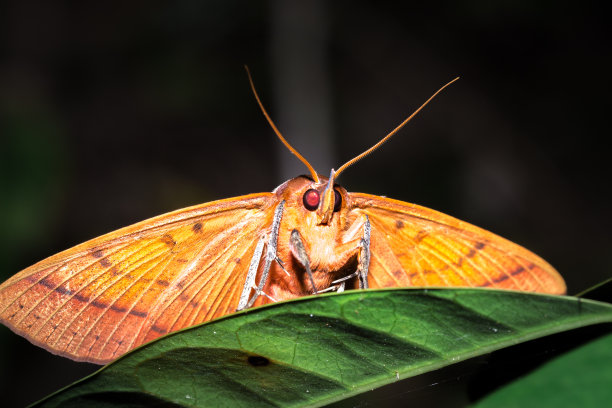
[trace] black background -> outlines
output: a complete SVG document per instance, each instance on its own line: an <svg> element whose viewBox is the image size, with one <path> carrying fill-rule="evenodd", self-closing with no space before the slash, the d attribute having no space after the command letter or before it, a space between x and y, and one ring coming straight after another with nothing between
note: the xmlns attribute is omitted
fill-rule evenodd
<svg viewBox="0 0 612 408"><path fill-rule="evenodd" d="M4 279L35 262L78 243L145 218L190 205L254 192L269 191L291 176L307 171L279 144L252 97L243 65L250 67L262 99L284 134L324 175L372 145L404 119L442 85L457 76L462 76L384 147L345 172L338 181L350 191L366 192L422 204L491 230L536 252L555 266L566 279L570 295L610 277L608 257L610 248L608 114L611 64L607 10L597 2L568 3L547 1L402 3L377 1L293 2L181 1L162 6L147 2L25 1L10 1L0 6L0 161L0 279ZM68 383L94 367L50 355L0 327L0 387L8 405L24 405Z"/></svg>

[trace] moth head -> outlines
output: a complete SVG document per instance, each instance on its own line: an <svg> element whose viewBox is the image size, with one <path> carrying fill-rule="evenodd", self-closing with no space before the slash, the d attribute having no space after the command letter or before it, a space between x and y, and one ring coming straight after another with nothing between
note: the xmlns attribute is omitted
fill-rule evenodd
<svg viewBox="0 0 612 408"><path fill-rule="evenodd" d="M346 208L347 200L347 193L345 189L334 183L333 177L327 178L319 174L318 181L313 180L310 176L303 175L290 180L277 187L274 191L281 199L301 210L302 217L311 217L313 225L330 225L335 215Z"/></svg>

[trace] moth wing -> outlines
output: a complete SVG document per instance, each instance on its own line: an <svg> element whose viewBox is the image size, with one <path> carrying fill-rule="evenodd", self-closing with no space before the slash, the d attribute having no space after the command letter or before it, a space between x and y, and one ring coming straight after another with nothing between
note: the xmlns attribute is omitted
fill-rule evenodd
<svg viewBox="0 0 612 408"><path fill-rule="evenodd" d="M483 229L436 211L410 203L361 193L351 193L352 211L368 216L372 227L371 236L371 256L369 272L370 287L411 286L473 287L488 287L557 294L565 294L566 286L560 274L547 262L527 249Z"/></svg>
<svg viewBox="0 0 612 408"><path fill-rule="evenodd" d="M91 240L48 258L18 273L0 286L0 322L32 342L50 351L76 360L105 363L138 346L164 334L234 312L244 285L250 261L260 236L271 227L276 197L269 193L250 195L193 206L146 220Z"/></svg>

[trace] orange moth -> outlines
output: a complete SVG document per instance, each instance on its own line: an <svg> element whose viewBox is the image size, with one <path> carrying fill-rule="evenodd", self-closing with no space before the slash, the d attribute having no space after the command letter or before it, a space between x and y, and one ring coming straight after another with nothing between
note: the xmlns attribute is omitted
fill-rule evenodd
<svg viewBox="0 0 612 408"><path fill-rule="evenodd" d="M88 241L39 262L13 276L0 286L0 321L35 344L55 353L80 361L107 363L134 348L159 336L246 308L307 295L333 291L406 286L487 287L561 294L565 292L565 283L556 270L537 255L499 236L439 212L413 204L368 194L348 192L335 181L345 169L374 150L396 133L447 85L439 90L395 129L371 148L330 173L329 177L322 176L284 139L263 107L249 76L257 102L280 140L306 165L310 174L289 180L269 193L258 193L197 205L152 218Z"/></svg>

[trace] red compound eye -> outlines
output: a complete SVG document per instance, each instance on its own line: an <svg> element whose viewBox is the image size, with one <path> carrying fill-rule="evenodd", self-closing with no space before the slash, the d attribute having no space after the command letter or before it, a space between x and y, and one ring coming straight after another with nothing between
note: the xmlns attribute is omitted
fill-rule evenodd
<svg viewBox="0 0 612 408"><path fill-rule="evenodd" d="M338 190L334 189L334 212L338 212L341 208L342 204L342 197Z"/></svg>
<svg viewBox="0 0 612 408"><path fill-rule="evenodd" d="M304 193L303 198L303 203L305 208L310 211L314 211L318 208L320 201L320 195L318 191L314 189L309 189Z"/></svg>

